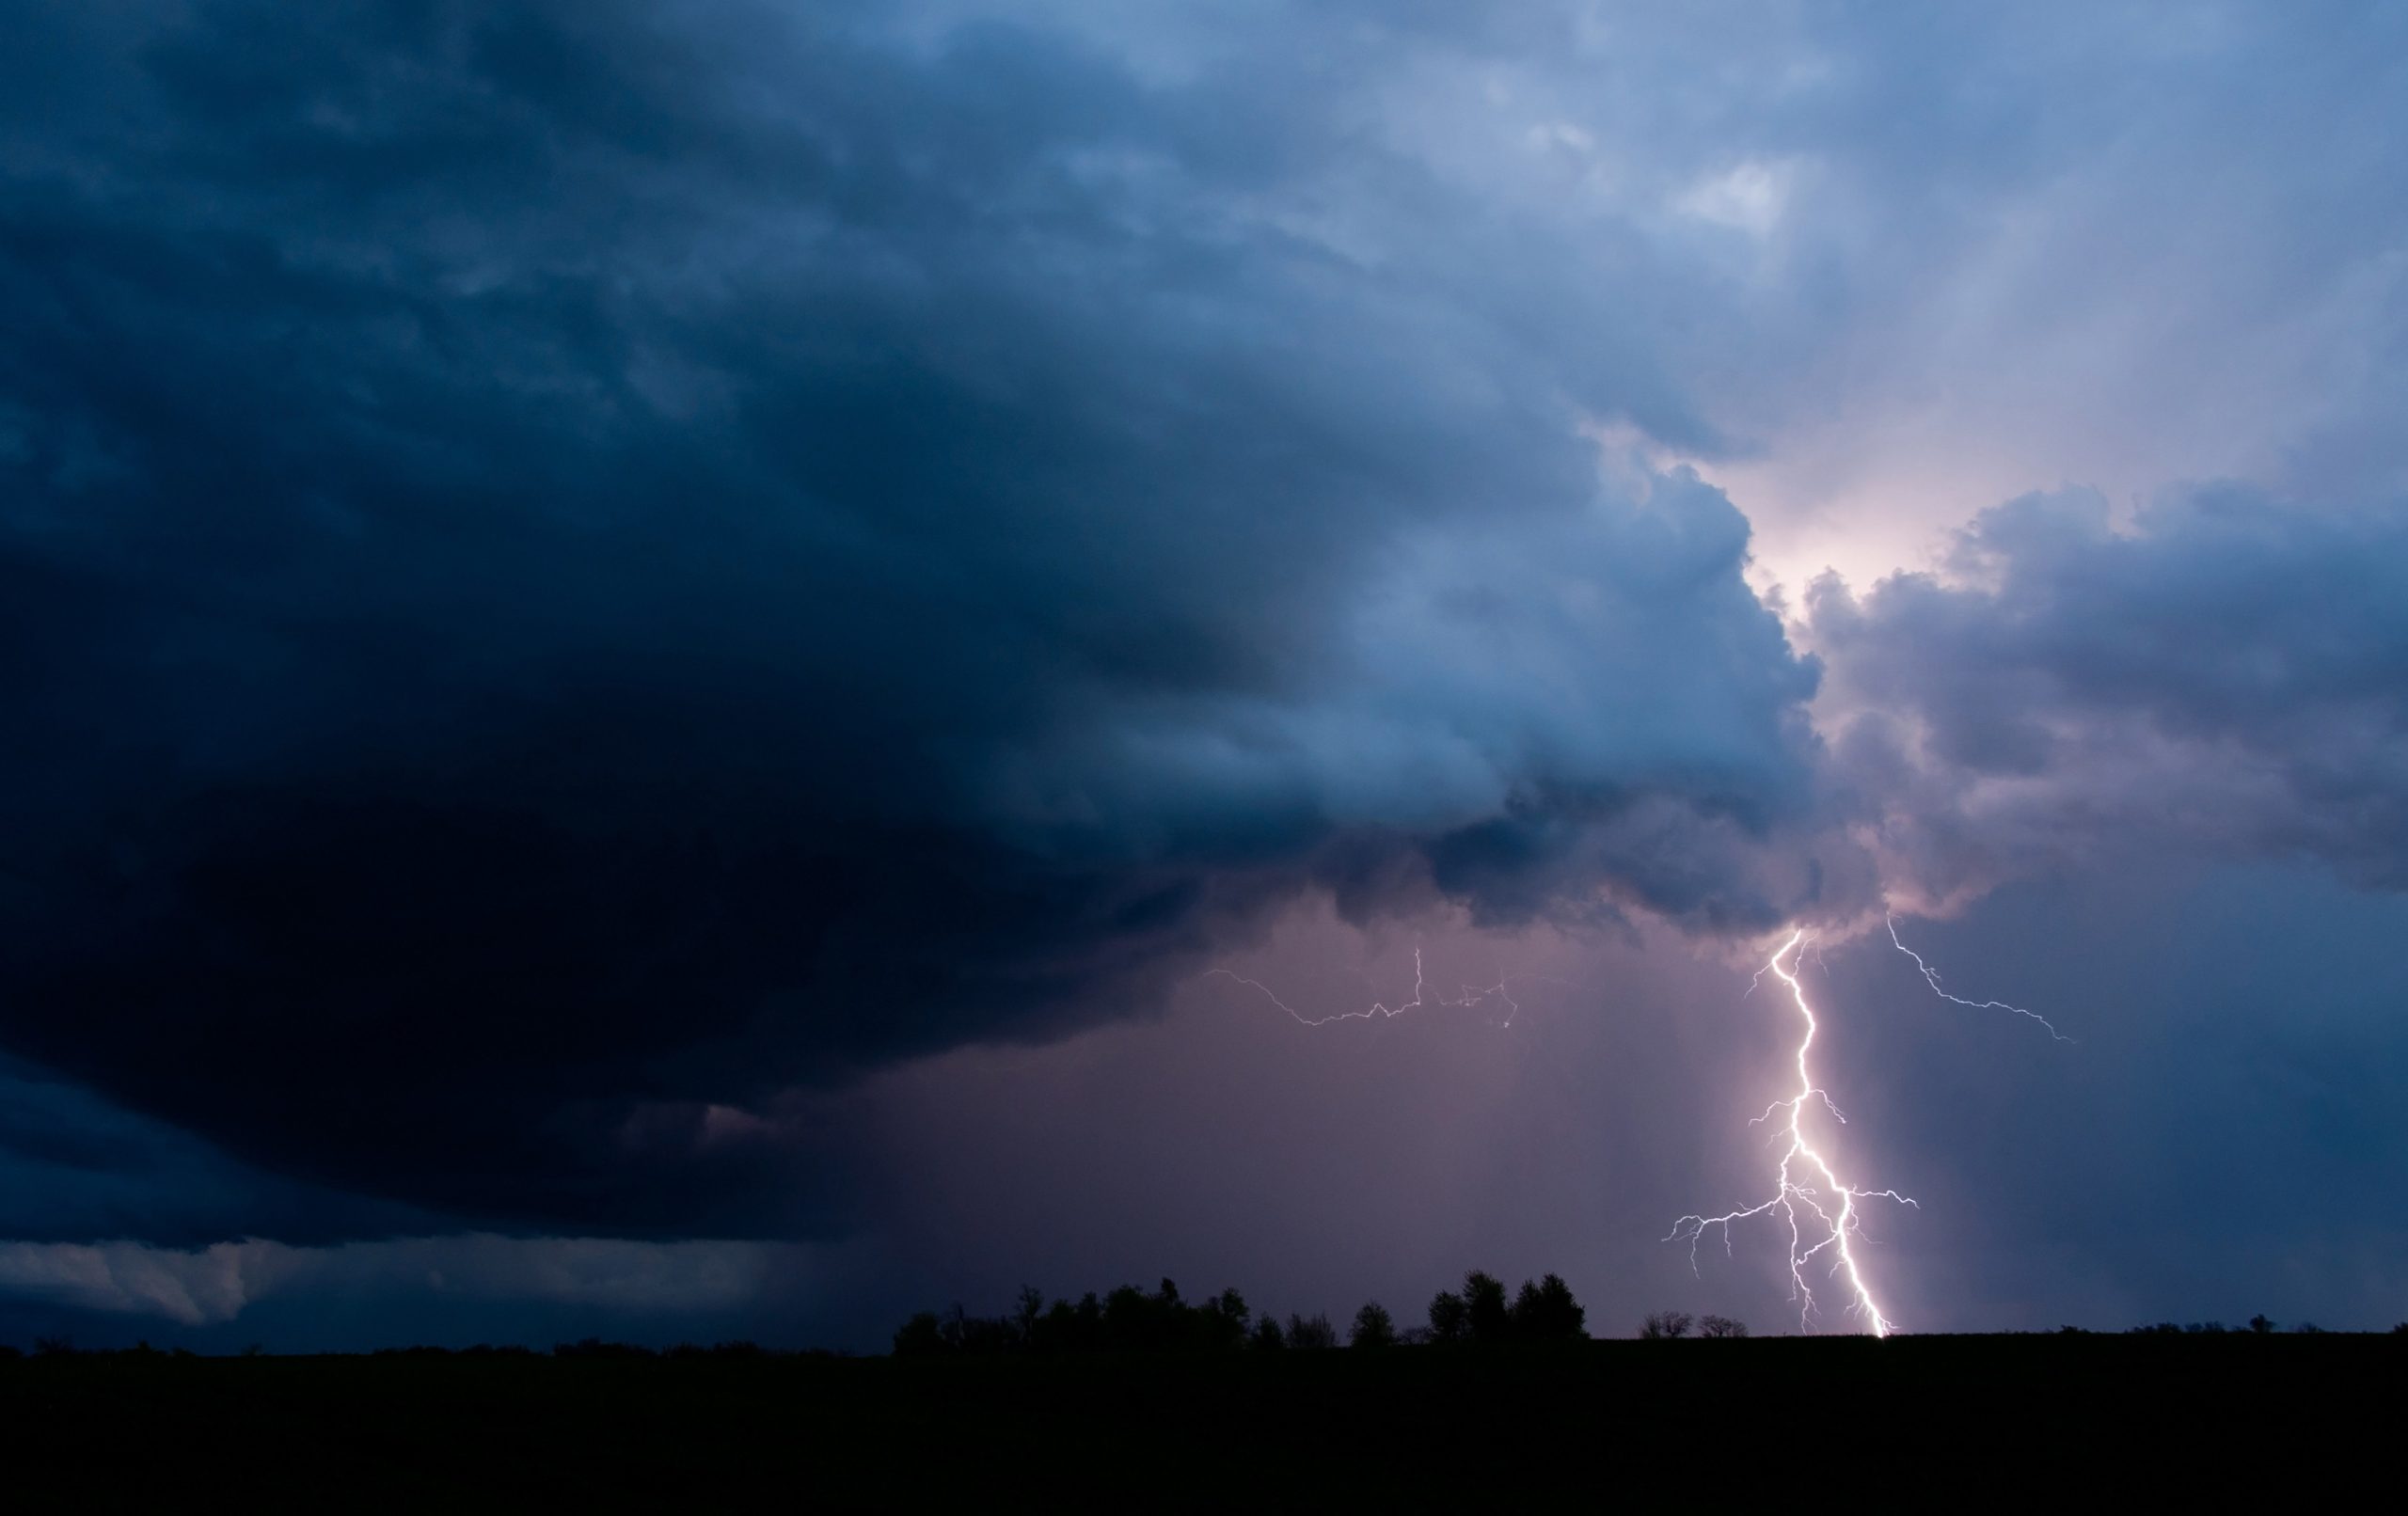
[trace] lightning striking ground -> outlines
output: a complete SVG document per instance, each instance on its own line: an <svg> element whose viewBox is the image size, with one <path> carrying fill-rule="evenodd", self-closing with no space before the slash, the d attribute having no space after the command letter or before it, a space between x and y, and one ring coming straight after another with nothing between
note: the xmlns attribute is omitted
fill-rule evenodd
<svg viewBox="0 0 2408 1516"><path fill-rule="evenodd" d="M1216 968L1208 971L1203 977L1226 977L1255 989L1300 1023L1308 1026L1322 1026L1343 1020L1393 1018L1430 1004L1449 1008L1477 1008L1497 1001L1507 1008L1502 1025L1510 1027L1520 1007L1506 987L1514 978L1535 978L1544 976L1505 974L1490 987L1461 986L1462 995L1451 999L1441 993L1431 1002L1424 973L1421 948L1418 940L1414 948L1415 986L1413 997L1393 1006L1377 1002L1363 1009L1342 1012L1316 1018L1307 1016L1290 1005L1265 985L1227 969Z"/></svg>
<svg viewBox="0 0 2408 1516"><path fill-rule="evenodd" d="M1809 1055L1819 1027L1798 973L1782 962L1809 939L1802 927L1794 932L1756 975L1770 971L1789 988L1804 1027L1795 1058L1799 1082L1797 1094L1769 1105L1759 1123L1785 1110L1787 1146L1776 1166L1777 1190L1771 1197L1753 1206L1714 1216L1684 1215L1665 1240L1687 1240L1694 1269L1697 1244L1707 1227L1721 1227L1727 1253L1731 1224L1762 1215L1777 1214L1788 1228L1792 1298L1799 1303L1801 1327L1811 1330L1815 1305L1808 1267L1826 1252L1831 1255L1830 1274L1843 1276L1851 1297L1849 1309L1862 1318L1875 1336L1886 1337L1894 1328L1874 1296L1855 1255L1854 1242L1861 1234L1857 1202L1880 1197L1912 1208L1917 1202L1892 1190L1860 1190L1842 1181L1827 1157L1811 1143L1802 1125L1805 1107L1817 1100L1842 1124L1846 1120L1812 1075Z"/></svg>
<svg viewBox="0 0 2408 1516"><path fill-rule="evenodd" d="M1816 1103L1843 1127L1847 1117L1814 1078L1810 1056L1821 1026L1801 983L1806 953L1816 941L1803 927L1795 929L1750 981L1749 994L1771 972L1789 991L1803 1027L1794 1058L1798 1081L1796 1094L1772 1101L1750 1125L1764 1124L1785 1113L1775 1140L1787 1142L1775 1169L1775 1193L1761 1202L1717 1215L1685 1214L1664 1239L1687 1242L1694 1271L1699 1243L1708 1228L1720 1228L1727 1254L1732 1224L1761 1216L1775 1216L1788 1229L1791 1298L1798 1303L1801 1329L1813 1331L1817 1306L1810 1267L1828 1254L1827 1276L1844 1281L1849 1314L1858 1317L1876 1338L1891 1335L1896 1325L1880 1307L1856 1254L1863 1234L1859 1202L1879 1199L1920 1209L1917 1201L1892 1189L1861 1189L1842 1180L1830 1159L1807 1134L1804 1112ZM1508 988L1513 979L1546 977L1506 973L1489 986L1462 985L1459 996L1433 993L1427 982L1420 943L1414 948L1415 986L1411 999L1313 1018L1288 1003L1263 983L1222 967L1208 971L1204 977L1224 977L1252 988L1302 1025L1319 1027L1344 1020L1390 1019L1428 1006L1466 1009L1502 1003L1508 1028L1520 1008ZM2036 1022L2057 1042L2071 1043L2045 1018L2025 1008L1998 1001L1974 1002L1945 991L1936 970L1898 938L1893 917L1885 917L1894 947L1912 959L1934 994L1968 1009L2000 1009Z"/></svg>
<svg viewBox="0 0 2408 1516"><path fill-rule="evenodd" d="M1857 1259L1853 1243L1862 1235L1856 1202L1878 1197L1914 1208L1917 1202L1892 1190L1858 1190L1841 1181L1827 1157L1810 1143L1803 1127L1803 1112L1810 1103L1818 1102L1843 1126L1847 1118L1813 1078L1808 1057L1820 1026L1799 982L1805 945L1814 940L1799 927L1750 980L1750 994L1770 971L1789 988L1805 1028L1795 1057L1800 1085L1794 1096L1772 1102L1751 1125L1762 1124L1785 1110L1787 1147L1776 1167L1777 1192L1767 1200L1717 1216L1684 1215L1665 1240L1687 1241L1694 1270L1698 1243L1707 1227L1720 1227L1727 1254L1732 1223L1776 1213L1789 1228L1792 1298L1799 1303L1801 1328L1812 1330L1815 1303L1806 1268L1819 1255L1831 1254L1830 1275L1844 1275L1851 1298L1849 1309L1862 1319L1876 1337L1887 1337L1894 1328L1872 1293ZM1997 1000L1975 1002L1944 991L1937 971L1898 938L1893 919L1885 913L1893 945L1914 961L1929 987L1941 999L1972 1009L2001 1009L2039 1023L2056 1042L2071 1043L2044 1016ZM1820 1176L1822 1190L1798 1181L1798 1171L1802 1165ZM1812 1224L1801 1220L1800 1208L1813 1216ZM1790 969L1782 963L1795 953Z"/></svg>

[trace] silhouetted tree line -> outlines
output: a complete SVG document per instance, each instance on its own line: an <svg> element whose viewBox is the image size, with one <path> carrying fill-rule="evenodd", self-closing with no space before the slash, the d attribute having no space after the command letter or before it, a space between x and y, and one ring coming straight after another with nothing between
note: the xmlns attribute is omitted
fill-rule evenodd
<svg viewBox="0 0 2408 1516"><path fill-rule="evenodd" d="M1586 1339L1585 1313L1560 1277L1551 1272L1536 1283L1526 1280L1509 1303L1502 1281L1476 1270L1466 1274L1462 1292L1440 1291L1429 1307L1430 1339L1435 1343L1558 1342Z"/></svg>
<svg viewBox="0 0 2408 1516"><path fill-rule="evenodd" d="M958 1304L947 1313L921 1312L895 1334L893 1350L902 1356L983 1355L1025 1352L1045 1353L1316 1350L1339 1347L1341 1334L1325 1315L1255 1316L1235 1288L1191 1304L1167 1278L1150 1294L1127 1285L1101 1297L1090 1292L1075 1303L1058 1299L1047 1304L1038 1290L1024 1288L1014 1311L999 1318L972 1317ZM1426 1326L1401 1328L1384 1304L1370 1302L1356 1313L1343 1340L1351 1349L1587 1341L1586 1313L1560 1276L1551 1273L1511 1293L1497 1277L1476 1270L1466 1274L1460 1290L1441 1290L1429 1303ZM1650 1340L1748 1338L1746 1322L1719 1315L1659 1310L1644 1316L1638 1336ZM2281 1329L2261 1314L2239 1329L2215 1321L2131 1327L2127 1335L2269 1334ZM2319 1334L2316 1324L2302 1323L2289 1329L2293 1334ZM2069 1325L2060 1334L2094 1334ZM2408 1321L2391 1331L2408 1337Z"/></svg>
<svg viewBox="0 0 2408 1516"><path fill-rule="evenodd" d="M1014 1313L1000 1319L969 1318L958 1306L945 1314L919 1313L895 1334L895 1350L907 1356L972 1353L1325 1349L1339 1346L1339 1334L1326 1315L1254 1318L1235 1289L1192 1305L1180 1300L1176 1286L1166 1279L1152 1295L1127 1286L1101 1299L1089 1292L1075 1305L1057 1299L1049 1308L1036 1290L1023 1290ZM1585 1313L1557 1275L1525 1285L1509 1300L1500 1281L1474 1271L1461 1291L1442 1291L1430 1303L1428 1326L1401 1330L1383 1304L1370 1302L1356 1313L1345 1342L1353 1348L1586 1340ZM829 1359L850 1356L823 1350L779 1350L743 1340L655 1348L589 1337L555 1345L548 1355L557 1359ZM2150 1323L2113 1334L2067 1324L2053 1334L2145 1336L2270 1335L2285 1330L2262 1314L2235 1328L2217 1320ZM1640 1338L1746 1338L1746 1323L1719 1316L1657 1311L1643 1318ZM31 1357L137 1360L202 1357L183 1346L162 1350L145 1341L126 1349L79 1350L65 1336L35 1337ZM538 1350L514 1343L456 1348L419 1346L377 1349L373 1357L539 1357ZM2378 1334L2329 1333L2311 1321L2289 1327L2294 1335L2351 1335ZM0 1342L0 1363L26 1358L24 1350ZM2384 1334L2408 1340L2408 1320ZM255 1343L239 1354L247 1358L266 1355Z"/></svg>
<svg viewBox="0 0 2408 1516"><path fill-rule="evenodd" d="M1733 1339L1749 1337L1750 1332L1746 1322L1710 1313L1698 1319L1684 1311L1652 1312L1643 1319L1639 1335L1642 1340L1677 1339L1688 1336L1693 1324L1703 1339Z"/></svg>
<svg viewBox="0 0 2408 1516"><path fill-rule="evenodd" d="M1237 1349L1248 1344L1252 1312L1234 1288L1194 1303L1183 1300L1174 1281L1164 1279L1153 1293L1127 1285L1101 1297L1090 1291L1075 1303L1057 1298L1049 1306L1036 1288L1023 1289L1012 1313L996 1318L973 1317L958 1304L947 1313L923 1312L915 1315L895 1334L894 1350L899 1356L977 1355L1029 1351L1043 1353L1210 1351ZM1307 1336L1312 1323L1297 1320L1293 1335ZM1267 1316L1260 1324L1277 1334L1278 1324ZM1328 1333L1327 1320L1317 1319L1321 1333Z"/></svg>
<svg viewBox="0 0 2408 1516"><path fill-rule="evenodd" d="M1174 1281L1164 1279L1153 1293L1127 1285L1101 1297L1090 1291L1075 1303L1059 1298L1048 1304L1035 1288L1024 1288L1013 1312L995 1318L973 1317L958 1304L946 1313L918 1312L895 1334L894 1350L898 1356L985 1355L1016 1352L1052 1353L1319 1350L1339 1346L1339 1332L1325 1315L1255 1316L1235 1288L1193 1303L1183 1301ZM1466 1275L1462 1292L1441 1291L1430 1304L1427 1328L1401 1329L1384 1304L1369 1302L1355 1314L1345 1340L1350 1348L1370 1350L1408 1346L1514 1342L1542 1343L1585 1340L1585 1312L1559 1275L1525 1283L1510 1299L1501 1280L1476 1271Z"/></svg>
<svg viewBox="0 0 2408 1516"><path fill-rule="evenodd" d="M554 1358L753 1358L784 1355L748 1340L728 1340L710 1344L680 1343L663 1350L590 1337L572 1343L557 1343L550 1352ZM812 1356L832 1356L821 1350L809 1350Z"/></svg>
<svg viewBox="0 0 2408 1516"><path fill-rule="evenodd" d="M2261 1314L2252 1318L2241 1328L2228 1327L2220 1320L2196 1321L2188 1323L2165 1321L2126 1329L2126 1335L2171 1336L2176 1335L2209 1335L2240 1333L2256 1335L2273 1334L2281 1330L2280 1324ZM2323 1335L2325 1329L2311 1321L2301 1321L2289 1329L2294 1334ZM2402 1322L2390 1329L2392 1334L2408 1335L2408 1322ZM2070 1334L2084 1334L2084 1329L2067 1327L2062 1332Z"/></svg>

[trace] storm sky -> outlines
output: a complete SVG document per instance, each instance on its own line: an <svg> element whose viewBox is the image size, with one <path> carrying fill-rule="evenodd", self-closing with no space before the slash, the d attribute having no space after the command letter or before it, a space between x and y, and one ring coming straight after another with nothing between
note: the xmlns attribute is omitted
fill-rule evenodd
<svg viewBox="0 0 2408 1516"><path fill-rule="evenodd" d="M2408 1303L2408 14L2383 5L1751 6L955 3L182 4L35 7L0 60L0 1334L305 1348L604 1335L875 1348L910 1309L1171 1278L1285 1312L1419 1305L1465 1268L1565 1275L1607 1334L1669 1305L1798 1328L1770 1227L1699 1255L1661 1240L1680 1214L1759 1199L1795 1026L1750 974L1798 925L1850 1176L1921 1202L1870 1216L1864 1256L1899 1327L1935 1332L2220 1318L2388 1326ZM1507 984L1513 998L1307 1028L1226 967L1313 1019L1410 997L1417 946L1434 987ZM1882 926L1885 909L1956 993L2041 1008L2072 1040L1936 998Z"/></svg>

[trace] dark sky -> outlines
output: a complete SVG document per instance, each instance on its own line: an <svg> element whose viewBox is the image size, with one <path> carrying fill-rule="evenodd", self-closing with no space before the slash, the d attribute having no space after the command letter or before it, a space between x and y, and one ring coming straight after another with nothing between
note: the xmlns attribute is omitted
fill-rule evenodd
<svg viewBox="0 0 2408 1516"><path fill-rule="evenodd" d="M2250 1316L2381 1326L2408 1314L2408 23L2392 7L2036 6L1991 16L1872 6L1549 6L600 3L191 4L40 8L0 54L0 1332L221 1346L737 1335L873 1348L910 1308L1173 1277L1286 1311L1418 1304L1465 1268L1565 1274L1606 1332L1666 1304L1797 1326L1770 1227L1688 1254L1661 1240L1683 1213L1752 1203L1773 1158L1747 1119L1787 1090L1795 1021L1750 974L1798 926L1845 1170L1920 1204L1868 1211L1859 1255L1906 1331ZM1411 996L1416 945L1440 991L1505 981L1513 997L1305 1027L1227 967L1315 1019ZM2040 1008L2070 1037L1935 998L1881 924L1887 908L1956 994Z"/></svg>

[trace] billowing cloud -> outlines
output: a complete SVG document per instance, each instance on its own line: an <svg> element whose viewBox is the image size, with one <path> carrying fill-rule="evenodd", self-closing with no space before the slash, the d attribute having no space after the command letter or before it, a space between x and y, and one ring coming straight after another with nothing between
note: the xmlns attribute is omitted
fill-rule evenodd
<svg viewBox="0 0 2408 1516"><path fill-rule="evenodd" d="M2120 529L2099 495L2079 489L2029 497L1987 511L1959 536L1947 575L1898 575L1860 597L1832 578L1809 592L1805 624L1830 669L1825 702L1837 760L1871 816L1887 876L1903 896L1947 905L2006 879L2082 868L2138 849L2160 858L2316 859L2359 885L2396 891L2408 876L2408 523L2397 509L2321 510L2229 486L2172 491Z"/></svg>
<svg viewBox="0 0 2408 1516"><path fill-rule="evenodd" d="M1149 1006L1205 950L1314 884L1366 911L1449 897L1491 921L1646 908L1706 928L1752 927L1867 885L1780 841L1814 815L1814 672L1743 583L1748 524L1717 490L1592 440L1617 426L1706 454L1721 446L1613 294L1615 279L1678 276L1636 243L1576 271L1560 232L1530 240L1515 284L1485 273L1512 229L1246 70L1163 81L1087 44L996 22L921 30L847 9L693 19L646 7L384 8L313 20L224 3L155 18L55 17L25 55L87 92L9 116L0 354L0 688L17 720L0 807L9 835L0 1033L9 1048L265 1170L446 1212L542 1224L747 1230L837 1203L780 1142L729 1140L708 1114L962 1040L1038 1037ZM1310 215L1336 183L1361 198Z"/></svg>

